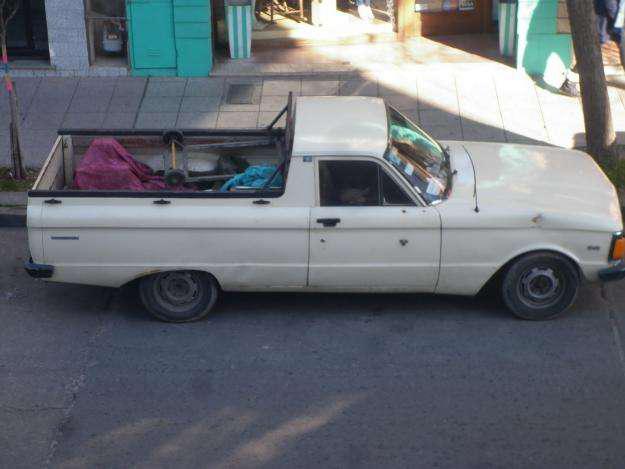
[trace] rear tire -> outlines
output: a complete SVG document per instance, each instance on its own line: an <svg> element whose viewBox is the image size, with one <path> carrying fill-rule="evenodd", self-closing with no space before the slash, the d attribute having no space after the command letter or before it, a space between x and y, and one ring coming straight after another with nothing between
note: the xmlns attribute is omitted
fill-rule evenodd
<svg viewBox="0 0 625 469"><path fill-rule="evenodd" d="M565 312L573 303L577 297L580 281L579 273L574 263L564 256L555 253L545 252L539 252L522 257L513 263L503 276L502 287L502 296L506 305L514 315L520 318L530 320L546 320L555 318Z"/></svg>
<svg viewBox="0 0 625 469"><path fill-rule="evenodd" d="M171 271L151 275L142 279L139 288L141 300L148 311L159 320L177 323L195 321L202 319L208 315L215 305L219 294L219 289L216 281L209 273L197 271Z"/></svg>

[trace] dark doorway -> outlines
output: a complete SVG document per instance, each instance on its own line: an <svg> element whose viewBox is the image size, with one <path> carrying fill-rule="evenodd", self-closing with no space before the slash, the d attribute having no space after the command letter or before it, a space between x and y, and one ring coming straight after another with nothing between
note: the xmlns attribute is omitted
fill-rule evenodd
<svg viewBox="0 0 625 469"><path fill-rule="evenodd" d="M44 0L23 0L16 15L9 23L7 34L7 42L9 55L12 59L19 58L40 58L49 59L49 54L46 18L45 11Z"/></svg>

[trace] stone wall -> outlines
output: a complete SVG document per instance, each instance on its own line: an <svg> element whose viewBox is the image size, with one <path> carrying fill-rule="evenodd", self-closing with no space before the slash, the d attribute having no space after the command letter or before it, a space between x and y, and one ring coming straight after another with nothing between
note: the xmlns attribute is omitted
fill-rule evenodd
<svg viewBox="0 0 625 469"><path fill-rule="evenodd" d="M89 67L89 61L85 25L84 4L82 0L45 0L51 66L58 71L86 71Z"/></svg>
<svg viewBox="0 0 625 469"><path fill-rule="evenodd" d="M90 66L86 28L84 0L45 0L45 5L50 58L50 67L16 68L12 70L12 75L19 77L48 76L121 76L129 74L127 68L123 67Z"/></svg>

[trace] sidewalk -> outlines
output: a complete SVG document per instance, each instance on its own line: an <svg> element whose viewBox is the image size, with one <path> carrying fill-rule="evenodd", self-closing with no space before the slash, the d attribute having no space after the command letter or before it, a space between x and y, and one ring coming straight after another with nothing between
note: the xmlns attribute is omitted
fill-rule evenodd
<svg viewBox="0 0 625 469"><path fill-rule="evenodd" d="M92 78L16 78L22 113L22 128L27 166L37 167L43 163L59 127L86 128L172 128L254 127L267 124L284 105L289 90L298 95L357 95L382 96L412 118L439 139L459 139L501 142L539 143L570 147L584 144L584 124L580 100L555 94L536 85L531 79L508 67L475 63L469 64L406 65L371 69L347 74L328 73L304 78L162 78L149 79L128 77ZM625 88L609 87L613 118L620 141L625 141ZM0 101L0 165L9 165L8 104L6 92L2 90ZM253 84L252 104L227 104L228 85L237 83Z"/></svg>

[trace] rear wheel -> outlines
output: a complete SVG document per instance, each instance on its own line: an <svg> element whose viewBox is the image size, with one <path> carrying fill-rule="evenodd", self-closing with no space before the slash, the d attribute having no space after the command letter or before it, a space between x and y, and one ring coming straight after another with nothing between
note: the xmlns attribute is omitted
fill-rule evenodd
<svg viewBox="0 0 625 469"><path fill-rule="evenodd" d="M558 254L546 252L526 255L514 262L504 275L502 285L502 293L503 299L508 308L518 317L531 320L545 320L554 318L568 309L576 299L580 281L578 272L574 264L570 260Z"/></svg>
<svg viewBox="0 0 625 469"><path fill-rule="evenodd" d="M204 318L213 308L218 296L219 290L216 282L212 276L205 272L193 271L173 271L164 272L149 276L142 279L139 287L141 300L148 311L161 320L169 322L185 322L194 321Z"/></svg>

